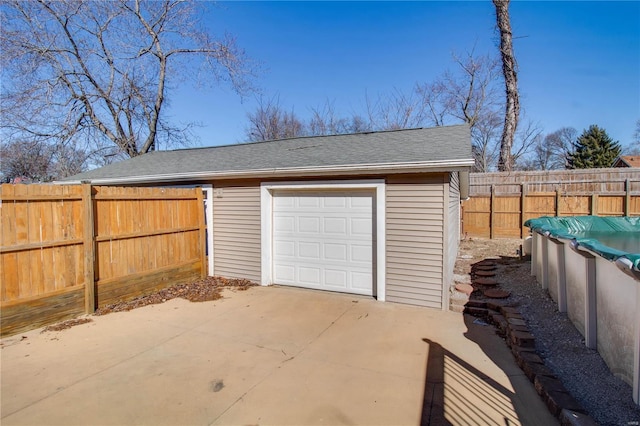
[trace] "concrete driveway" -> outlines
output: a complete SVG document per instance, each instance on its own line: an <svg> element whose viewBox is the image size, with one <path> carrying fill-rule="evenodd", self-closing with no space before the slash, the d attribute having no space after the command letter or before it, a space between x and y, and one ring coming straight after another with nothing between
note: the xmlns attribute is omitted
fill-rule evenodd
<svg viewBox="0 0 640 426"><path fill-rule="evenodd" d="M244 292L226 291L224 300L196 304L180 299L127 312L92 318L93 322L58 332L33 331L2 340L1 354L1 421L2 425L24 424L181 424L388 424L515 424L544 425L556 423L492 327L473 324L473 318L454 313L374 301L370 298L282 287L257 287Z"/></svg>

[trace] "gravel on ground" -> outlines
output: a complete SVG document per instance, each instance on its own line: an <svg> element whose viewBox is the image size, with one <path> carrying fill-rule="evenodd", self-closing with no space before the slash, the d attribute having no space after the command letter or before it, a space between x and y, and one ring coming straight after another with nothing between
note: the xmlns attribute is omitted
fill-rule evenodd
<svg viewBox="0 0 640 426"><path fill-rule="evenodd" d="M531 334L535 337L537 351L545 363L563 383L565 387L599 425L637 425L640 421L640 407L633 402L631 386L613 375L597 351L586 347L584 338L572 323L566 314L558 311L557 306L546 290L542 289L531 274L531 261L520 257L518 253L522 239L498 239L494 240L469 238L461 242L460 250L455 272L459 277L468 274L472 264L488 257L498 257L498 267L496 276L501 288L512 293L506 301L516 303L521 314L526 321ZM482 299L482 295L475 291L470 298L475 299Z"/></svg>

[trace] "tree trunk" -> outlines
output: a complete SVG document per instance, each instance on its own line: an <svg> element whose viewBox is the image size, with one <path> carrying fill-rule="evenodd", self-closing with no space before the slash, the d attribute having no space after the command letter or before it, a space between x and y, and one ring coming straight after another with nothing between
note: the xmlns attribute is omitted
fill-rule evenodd
<svg viewBox="0 0 640 426"><path fill-rule="evenodd" d="M499 171L511 171L513 164L513 160L511 152L515 137L519 116L520 106L517 85L517 77L516 70L517 66L513 50L512 37L512 33L508 8L510 0L493 0L496 11L496 15L497 25L500 32L500 49L503 67L502 65L505 83L506 99L505 121L501 141L500 156L498 166Z"/></svg>

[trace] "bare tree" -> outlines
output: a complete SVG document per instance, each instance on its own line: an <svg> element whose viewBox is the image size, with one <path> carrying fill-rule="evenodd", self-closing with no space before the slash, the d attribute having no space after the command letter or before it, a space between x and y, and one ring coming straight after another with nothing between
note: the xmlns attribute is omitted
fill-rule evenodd
<svg viewBox="0 0 640 426"><path fill-rule="evenodd" d="M414 90L408 94L404 93L398 89L396 89L389 94L378 94L376 98L372 99L366 94L365 98L367 115L370 127L376 130L395 130L409 128L420 127L424 121L424 116L423 103Z"/></svg>
<svg viewBox="0 0 640 426"><path fill-rule="evenodd" d="M366 121L362 116L355 114L348 119L349 123L346 131L349 133L354 133L368 132L372 131L371 124Z"/></svg>
<svg viewBox="0 0 640 426"><path fill-rule="evenodd" d="M301 120L297 117L294 111L285 111L280 105L278 98L269 99L259 98L257 108L254 112L246 114L250 124L245 130L246 137L250 141L262 141L279 139L296 137L305 135L304 126Z"/></svg>
<svg viewBox="0 0 640 426"><path fill-rule="evenodd" d="M354 133L363 132L371 130L370 123L367 123L364 118L356 114L349 117L341 117L336 114L334 103L326 100L323 106L316 107L311 109L311 117L307 126L308 135L335 135L349 133Z"/></svg>
<svg viewBox="0 0 640 426"><path fill-rule="evenodd" d="M640 155L640 120L639 118L636 122L636 127L633 136L632 144L629 150L629 154L634 155Z"/></svg>
<svg viewBox="0 0 640 426"><path fill-rule="evenodd" d="M59 145L53 154L51 171L54 179L59 179L77 174L85 170L88 162L89 158L85 151L78 149L72 145Z"/></svg>
<svg viewBox="0 0 640 426"><path fill-rule="evenodd" d="M509 6L510 0L493 0L496 11L497 26L500 33L500 50L502 61L502 67L504 78L506 98L505 118L503 131L501 139L501 146L498 167L499 171L507 171L511 170L514 164L514 159L511 152L515 138L518 124L520 108L517 84L517 65L513 49L513 40L509 12Z"/></svg>
<svg viewBox="0 0 640 426"><path fill-rule="evenodd" d="M240 94L250 89L251 65L230 35L215 39L200 27L201 4L193 1L164 0L160 1L120 0L101 2L87 0L21 1L4 1L1 8L0 57L2 64L3 91L0 100L3 140L37 141L56 144L92 140L96 141L95 151L110 145L130 158L156 149L161 141L168 145L184 140L184 130L171 125L166 119L164 112L168 89L182 80L201 75L213 82L227 82Z"/></svg>
<svg viewBox="0 0 640 426"><path fill-rule="evenodd" d="M52 180L52 159L54 154L52 147L45 143L39 142L28 142L15 141L0 145L0 171L4 180L8 180L23 177L33 181L45 182Z"/></svg>
<svg viewBox="0 0 640 426"><path fill-rule="evenodd" d="M531 120L527 120L523 124L517 131L511 157L513 163L512 168L522 168L522 162L529 162L530 152L535 151L535 147L541 144L543 140L542 130L539 124L534 122ZM540 168L536 167L537 171Z"/></svg>
<svg viewBox="0 0 640 426"><path fill-rule="evenodd" d="M498 142L502 123L498 113L494 110L490 110L479 116L471 130L472 147L472 151L475 161L474 172L489 172L495 169L499 153L499 146Z"/></svg>
<svg viewBox="0 0 640 426"><path fill-rule="evenodd" d="M284 109L276 98L267 101L260 99L258 109L248 115L249 124L245 133L249 140L264 140L305 135L321 135L351 133L375 130L390 130L428 126L439 126L465 122L471 127L473 154L476 160L476 171L489 171L494 169L497 161L501 122L500 111L503 106L499 93L500 62L489 55L475 55L473 51L463 56L454 56L455 67L429 83L418 84L408 93L396 89L388 94L378 94L375 98L365 94L365 115L339 116L336 112L333 103L327 101L319 107L311 108L311 117L304 121L295 114Z"/></svg>
<svg viewBox="0 0 640 426"><path fill-rule="evenodd" d="M87 156L85 152L71 145L50 145L43 141L21 141L15 140L0 145L0 173L5 181L17 178L23 177L32 181L43 182L59 179L79 173L85 170L87 161Z"/></svg>
<svg viewBox="0 0 640 426"><path fill-rule="evenodd" d="M574 144L578 137L578 133L576 129L572 127L565 127L545 136L543 144L549 156L548 169L565 169L567 165L567 156L572 153Z"/></svg>
<svg viewBox="0 0 640 426"><path fill-rule="evenodd" d="M307 127L309 135L323 135L342 134L363 132L372 130L370 124L363 118L356 114L349 117L341 117L336 114L334 104L327 100L322 106L311 109L311 117L308 123Z"/></svg>
<svg viewBox="0 0 640 426"><path fill-rule="evenodd" d="M350 116L337 116L333 103L327 100L322 106L311 108L311 117L306 121L300 118L293 110L287 111L280 104L278 97L267 99L260 97L256 110L247 114L248 125L245 129L246 138L250 141L260 141L305 136L311 136L341 134L363 132L372 130L371 123L355 113Z"/></svg>
<svg viewBox="0 0 640 426"><path fill-rule="evenodd" d="M458 75L454 75L451 71L445 72L444 83L452 115L473 127L484 115L500 106L495 85L495 81L498 76L498 61L488 55L476 56L471 52L463 59L454 55L454 61L458 67Z"/></svg>
<svg viewBox="0 0 640 426"><path fill-rule="evenodd" d="M545 143L543 138L538 138L535 142L532 151L532 156L524 161L521 161L520 168L524 170L553 170L553 154L548 145Z"/></svg>
<svg viewBox="0 0 640 426"><path fill-rule="evenodd" d="M455 69L447 71L432 82L424 84L418 84L415 89L421 100L421 106L420 110L424 121L427 125L439 126L462 122L469 124L471 129L473 154L476 161L475 171L487 172L494 168L497 158L497 147L501 120L499 116L499 111L502 107L496 83L500 74L498 61L489 55L475 55L472 50L463 57L454 55Z"/></svg>
<svg viewBox="0 0 640 426"><path fill-rule="evenodd" d="M424 118L426 122L433 126L442 126L447 125L452 114L453 105L450 98L450 93L444 78L440 77L430 83L416 84L415 91L420 98L422 105Z"/></svg>

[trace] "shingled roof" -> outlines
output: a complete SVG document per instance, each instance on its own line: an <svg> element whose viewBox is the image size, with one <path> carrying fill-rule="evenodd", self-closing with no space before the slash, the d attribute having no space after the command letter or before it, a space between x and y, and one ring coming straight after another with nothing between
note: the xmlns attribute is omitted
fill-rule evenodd
<svg viewBox="0 0 640 426"><path fill-rule="evenodd" d="M431 128L423 128L338 135L306 137L212 147L153 152L64 179L61 183L76 183L80 181L90 181L97 184L171 182L242 177L274 177L341 174L369 174L383 172L436 171L459 169L468 169L474 162L471 154L470 131L468 125L457 125Z"/></svg>
<svg viewBox="0 0 640 426"><path fill-rule="evenodd" d="M623 167L640 167L640 156L636 155L631 155L629 156L620 156L614 160L612 167L616 168Z"/></svg>

